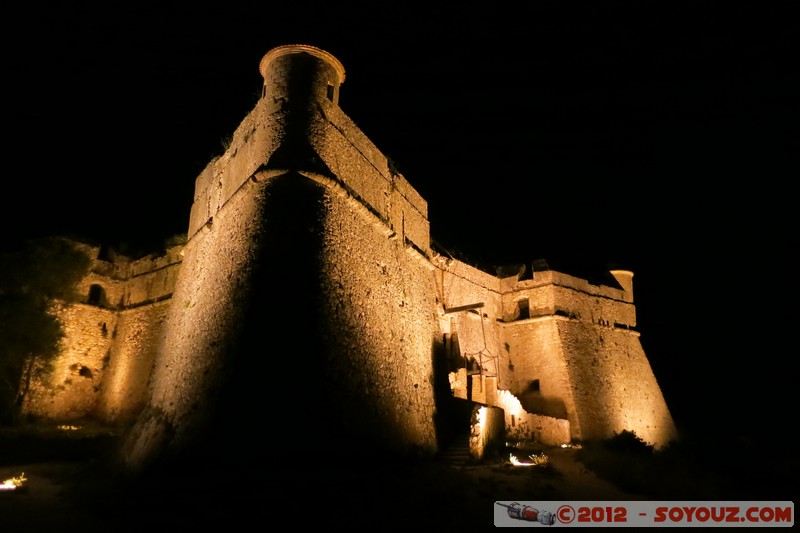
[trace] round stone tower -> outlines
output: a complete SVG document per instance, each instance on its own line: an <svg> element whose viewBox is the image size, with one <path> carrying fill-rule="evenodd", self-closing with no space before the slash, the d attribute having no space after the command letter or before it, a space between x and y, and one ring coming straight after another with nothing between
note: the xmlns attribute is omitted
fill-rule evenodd
<svg viewBox="0 0 800 533"><path fill-rule="evenodd" d="M309 45L295 44L277 47L269 51L260 62L259 69L264 79L263 96L272 98L275 102L284 101L293 106L324 99L326 99L338 105L340 85L345 81L345 70L339 60L326 51Z"/></svg>

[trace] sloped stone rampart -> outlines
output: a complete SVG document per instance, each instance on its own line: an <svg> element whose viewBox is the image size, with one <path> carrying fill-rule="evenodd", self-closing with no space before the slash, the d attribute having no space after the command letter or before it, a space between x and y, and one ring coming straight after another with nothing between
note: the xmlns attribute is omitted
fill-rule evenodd
<svg viewBox="0 0 800 533"><path fill-rule="evenodd" d="M660 447L676 439L678 435L660 388L644 353L637 333L613 328L592 327L576 321L563 320L558 322L558 329L577 419L573 423L573 436L580 439L604 439L624 430L633 431L646 442Z"/></svg>
<svg viewBox="0 0 800 533"><path fill-rule="evenodd" d="M153 369L154 361L163 329L163 324L171 301L166 300L124 311L119 314L114 333L114 339L103 378L100 398L94 414L99 418L112 424L129 424L134 420L146 403L149 384Z"/></svg>

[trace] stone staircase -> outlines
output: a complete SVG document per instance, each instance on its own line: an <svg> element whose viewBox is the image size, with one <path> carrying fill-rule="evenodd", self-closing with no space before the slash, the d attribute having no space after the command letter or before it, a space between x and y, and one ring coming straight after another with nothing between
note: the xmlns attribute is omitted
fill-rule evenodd
<svg viewBox="0 0 800 533"><path fill-rule="evenodd" d="M453 466L463 466L472 460L469 444L469 434L457 436L445 447L438 453L438 459L444 463Z"/></svg>

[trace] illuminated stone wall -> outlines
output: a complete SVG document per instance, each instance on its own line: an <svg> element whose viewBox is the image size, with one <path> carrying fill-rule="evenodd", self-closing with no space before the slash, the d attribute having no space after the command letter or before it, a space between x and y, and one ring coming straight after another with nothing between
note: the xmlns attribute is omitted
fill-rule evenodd
<svg viewBox="0 0 800 533"><path fill-rule="evenodd" d="M488 407L510 435L555 444L574 439L604 438L625 428L660 446L677 435L668 410L638 339L631 272L613 271L602 285L543 268L527 280L518 275L500 277L438 254L431 247L427 203L337 105L344 68L326 52L301 45L268 52L260 66L265 79L263 96L237 128L225 153L211 161L196 179L186 246L135 261L99 261L80 288L88 299L64 315L71 330L53 381L39 390L35 413L62 417L91 414L112 422L134 422L123 453L131 467L179 452L256 457L280 463L287 447L305 453L367 453L358 445L401 453L432 454L441 444L437 424L448 411L439 386L444 381L445 396L467 398ZM69 368L92 370L93 380L76 381Z"/></svg>
<svg viewBox="0 0 800 533"><path fill-rule="evenodd" d="M532 279L504 278L490 280L455 262L439 262L443 269L441 285L446 288L446 301L495 302L476 311L460 311L455 322L461 354L468 360L479 352L485 362L480 367L481 373L497 376L499 390L509 390L519 400L525 412L568 421L571 439L579 440L607 438L624 429L632 430L647 442L661 446L678 437L665 401L639 341L633 299L632 273L618 270L606 285L594 285L583 279L552 271L536 272Z"/></svg>
<svg viewBox="0 0 800 533"><path fill-rule="evenodd" d="M342 423L348 431L358 435L367 429L366 437L383 448L406 452L414 449L435 451L436 443L432 421L434 417L432 350L437 337L434 296L432 290L433 266L399 235L387 236L385 226L377 219L354 207L355 200L340 193L326 195L327 217L322 259L325 266L323 286L323 312L329 324L324 343L331 358L339 362L331 368L330 380L338 385L333 392L343 406L346 416Z"/></svg>
<svg viewBox="0 0 800 533"><path fill-rule="evenodd" d="M570 431L570 423L566 418L562 418L527 412L517 397L506 390L497 390L497 405L503 409L506 437L510 440L530 440L553 446L557 446L572 442L573 438Z"/></svg>
<svg viewBox="0 0 800 533"><path fill-rule="evenodd" d="M573 440L607 438L624 429L633 430L645 441L661 446L678 437L666 403L641 346L638 333L634 329L636 321L633 293L632 272L615 271L606 284L596 285L582 279L552 271L536 272L532 280L520 281L512 285L504 296L504 316L512 321L502 323L507 349L500 352L509 361L499 366L515 369L506 373L501 385L519 396L526 411L569 419ZM528 299L530 318L518 317L519 301Z"/></svg>
<svg viewBox="0 0 800 533"><path fill-rule="evenodd" d="M114 333L115 339L110 351L106 370L103 376L100 398L93 414L100 419L110 423L131 423L144 407L149 383L163 323L170 304L170 300L163 300L149 305L136 307L119 313Z"/></svg>
<svg viewBox="0 0 800 533"><path fill-rule="evenodd" d="M645 441L660 446L677 437L675 428L663 397L640 343L638 334L624 330L595 326L573 320L559 320L558 327L575 413L570 419L574 437L578 439L605 438L625 429L632 430Z"/></svg>
<svg viewBox="0 0 800 533"><path fill-rule="evenodd" d="M479 460L495 456L504 446L504 439L506 434L503 409L493 406L477 405L473 408L470 423L470 429L469 448L471 457Z"/></svg>
<svg viewBox="0 0 800 533"><path fill-rule="evenodd" d="M181 246L172 247L162 256L150 256L133 261L123 256L100 259L100 247L74 241L75 246L87 254L92 261L89 274L77 285L78 302L71 304L58 303L55 308L64 327L64 337L60 346L60 353L52 363L52 370L33 380L23 408L24 413L37 417L63 421L72 421L88 417L95 417L110 423L130 422L142 408L156 350L160 328L180 268Z"/></svg>
<svg viewBox="0 0 800 533"><path fill-rule="evenodd" d="M111 335L116 321L113 311L99 307L85 304L55 304L54 309L56 314L62 322L65 335L60 344L60 353L53 362L52 371L43 374L41 378L32 382L23 407L23 412L30 415L60 421L74 420L92 414L99 400L103 374L106 367L112 342Z"/></svg>

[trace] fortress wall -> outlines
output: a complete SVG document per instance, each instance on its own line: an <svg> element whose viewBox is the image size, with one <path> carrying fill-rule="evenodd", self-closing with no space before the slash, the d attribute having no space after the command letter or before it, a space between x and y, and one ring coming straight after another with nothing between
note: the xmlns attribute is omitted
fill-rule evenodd
<svg viewBox="0 0 800 533"><path fill-rule="evenodd" d="M497 396L498 404L503 410L506 437L511 440L530 440L542 443L546 445L556 446L571 442L571 437L569 427L569 422L565 419L529 413L523 408L519 399L508 391L499 390Z"/></svg>
<svg viewBox="0 0 800 533"><path fill-rule="evenodd" d="M146 394L163 325L170 304L167 300L119 312L117 323L112 336L114 340L109 355L108 365L103 377L101 393L96 412L99 419L111 423L131 423L145 405Z"/></svg>
<svg viewBox="0 0 800 533"><path fill-rule="evenodd" d="M182 246L178 245L170 247L163 255L151 255L132 261L128 263L126 280L144 275L151 274L160 270L168 268L182 261Z"/></svg>
<svg viewBox="0 0 800 533"><path fill-rule="evenodd" d="M636 325L636 311L630 296L627 292L603 286L592 285L570 276L563 276L549 271L536 282L525 281L517 283L504 293L502 299L502 315L507 322L519 319L519 301L527 300L531 317L555 314L574 317L597 324L632 327ZM557 281L568 282L567 284L557 283Z"/></svg>
<svg viewBox="0 0 800 533"><path fill-rule="evenodd" d="M187 238L191 239L209 220L218 209L220 205L219 194L215 192L221 189L219 177L219 157L211 160L195 180L195 189L193 203L190 211Z"/></svg>
<svg viewBox="0 0 800 533"><path fill-rule="evenodd" d="M285 116L278 104L263 97L243 120L234 132L230 145L222 155L212 160L200 174L195 183L194 199L190 214L188 234L191 237L204 226L257 170L266 164L283 139Z"/></svg>
<svg viewBox="0 0 800 533"><path fill-rule="evenodd" d="M337 178L356 196L361 199L381 218L386 221L391 230L407 239L426 254L430 246L430 236L427 203L402 175L392 169L388 160L339 107L323 100L320 104L324 121L316 124L317 132L312 138L314 148Z"/></svg>
<svg viewBox="0 0 800 533"><path fill-rule="evenodd" d="M503 409L492 406L481 406L475 405L472 410L470 421L470 431L469 446L471 458L480 460L494 456L503 448L505 435L504 413Z"/></svg>
<svg viewBox="0 0 800 533"><path fill-rule="evenodd" d="M100 249L94 246L94 252L89 256L94 258L91 267L91 272L99 276L115 280L123 280L128 277L129 263L129 259L124 256L116 256L110 261L96 259ZM81 243L76 243L76 246L81 246Z"/></svg>
<svg viewBox="0 0 800 533"><path fill-rule="evenodd" d="M87 246L94 267L79 288L89 305L65 306L62 311L68 331L51 383L36 382L28 399L27 411L57 419L71 419L94 413L110 422L136 421L123 452L132 467L187 449L226 460L233 456L285 464L287 451L338 456L371 448L428 454L437 448L435 421L447 419L445 374L433 370L440 354L452 354L450 378L459 381L458 396L466 394L466 383L481 383L484 403L496 404L505 394L519 403L519 412L505 410L505 423L512 433L558 444L570 430L572 439L604 438L629 428L649 442L661 444L676 435L672 421L635 331L632 271L610 271L622 290L549 270L536 271L532 280L497 277L431 251L427 203L336 103L344 69L334 57L313 47L293 45L268 52L260 66L265 79L264 96L238 126L225 153L211 161L197 178L186 246L135 261L121 256L111 262L98 260L99 248ZM482 376L467 376L465 358L483 362ZM92 285L100 285L104 292L100 302ZM504 422L494 409L495 430ZM257 439L250 430L255 422L261 429Z"/></svg>
<svg viewBox="0 0 800 533"><path fill-rule="evenodd" d="M633 304L585 293L576 289L554 286L554 302L557 313L565 313L584 322L607 325L621 324L635 326L635 308Z"/></svg>
<svg viewBox="0 0 800 533"><path fill-rule="evenodd" d="M563 354L563 349L557 324L564 319L556 316L549 316L524 320L500 325L504 349L500 351L500 366L502 371L499 382L499 388L506 390L518 398L526 412L562 419L569 419L571 425L575 422L570 376Z"/></svg>
<svg viewBox="0 0 800 533"><path fill-rule="evenodd" d="M121 257L113 262L99 259L100 247L80 242L72 241L73 246L87 255L91 261L90 271L78 284L75 288L81 303L89 303L92 285L99 285L104 290L99 301L92 304L110 308L118 306L123 302L125 284L125 280L128 276L128 270L129 266L127 258Z"/></svg>
<svg viewBox="0 0 800 533"><path fill-rule="evenodd" d="M494 320L501 315L501 302L498 278L460 261L437 256L434 261L438 268L437 279L438 297L444 309L479 303L484 303L482 312L487 314Z"/></svg>
<svg viewBox="0 0 800 533"><path fill-rule="evenodd" d="M520 302L527 300L529 308L529 317L553 315L556 309L556 301L555 286L550 284L527 288L520 288L502 295L502 311L501 315L506 323L521 319L520 314Z"/></svg>
<svg viewBox="0 0 800 533"><path fill-rule="evenodd" d="M173 292L178 276L182 259L181 254L182 248L178 246L170 249L164 256L143 258L131 264L130 272L131 276L124 285L124 300L125 308L168 298Z"/></svg>
<svg viewBox="0 0 800 533"><path fill-rule="evenodd" d="M174 247L161 256L151 256L134 261L119 256L113 262L97 259L100 248L76 242L74 246L85 251L93 261L90 272L77 284L76 289L81 299L79 304L57 306L65 335L60 348L61 355L53 361L51 373L33 387L25 409L27 413L56 420L96 416L110 422L125 420L125 416L117 416L123 412L132 415L141 405L141 385L131 386L136 380L148 379L149 369L143 370L135 365L143 363L147 367L147 357L152 357L155 347L152 342L148 347L141 346L140 337L150 335L158 331L158 319L148 307L137 311L120 311L121 307L166 298L171 294L180 264L180 247ZM131 336L127 326L126 313L130 316L137 315L138 333ZM115 395L113 401L109 400L107 386L114 382ZM102 295L91 294L91 288L97 284L102 288ZM115 354L122 354L124 365L117 360ZM125 380L129 385L122 387L119 380Z"/></svg>
<svg viewBox="0 0 800 533"><path fill-rule="evenodd" d="M550 270L552 271L536 272L534 280L527 280L519 284L522 285L541 283L551 283L563 287L575 289L584 293L627 302L633 303L633 292L606 285L595 285L584 279L567 274Z"/></svg>
<svg viewBox="0 0 800 533"><path fill-rule="evenodd" d="M204 412L212 419L215 409L212 391L219 389L225 381L226 371L236 358L236 333L240 332L246 309L246 295L253 285L252 272L260 240L257 234L260 228L267 179L261 181L251 180L216 215L215 223L192 235L184 249L183 261L164 324L145 409L134 427L127 445L126 459L133 467L142 466L173 450L177 451L189 445L207 421ZM262 405L240 405L236 411L252 411L254 418L267 418L268 404L282 400L266 394L268 377L263 375ZM252 357L279 359L278 341L270 342L266 337L262 351ZM279 307L282 299L276 294L274 300L266 303ZM292 258L282 257L275 260L288 261ZM195 204L205 201L201 196ZM247 360L238 363L248 366Z"/></svg>
<svg viewBox="0 0 800 533"><path fill-rule="evenodd" d="M53 363L53 370L41 379L33 382L26 398L23 413L59 421L75 420L92 414L99 397L100 386L105 372L112 341L112 332L117 322L113 312L103 308L83 304L55 305L56 313L62 322L65 335L61 342L59 355Z"/></svg>
<svg viewBox="0 0 800 533"><path fill-rule="evenodd" d="M384 225L374 216L364 216L364 210L354 209L355 200L344 196L331 187L325 197L325 217L322 260L323 268L322 300L325 323L323 345L328 357L337 363L328 367L328 377L334 385L331 393L345 416L341 423L348 433L360 435L388 450L404 453L412 451L432 453L437 445L432 421L434 416L433 375L433 345L439 334L436 329L432 266L414 257L416 252L407 248L400 239L386 237Z"/></svg>
<svg viewBox="0 0 800 533"><path fill-rule="evenodd" d="M632 327L636 326L636 309L633 304L633 293L603 285L594 285L582 279L552 271L536 272L535 279L509 284L504 279L503 309L502 313L506 321L515 320L518 314L518 301L528 299L530 316L537 316L557 313L580 317L591 322L611 325L618 324Z"/></svg>
<svg viewBox="0 0 800 533"><path fill-rule="evenodd" d="M102 287L103 293L100 301L91 304L109 308L116 308L124 303L126 287L126 281L122 279L112 278L92 271L77 285L76 290L81 296L80 303L90 303L90 294L92 285L98 285Z"/></svg>
<svg viewBox="0 0 800 533"><path fill-rule="evenodd" d="M455 328L460 355L465 359L467 367L476 371L482 367L483 373L490 376L497 376L502 377L506 370L500 362L501 342L500 332L489 318L485 316L482 309L478 309L479 314L468 311L459 312L456 316Z"/></svg>
<svg viewBox="0 0 800 533"><path fill-rule="evenodd" d="M380 151L336 105L326 100L318 101L317 114L309 126L312 147L336 177L355 195L362 200L397 233L402 233L422 251L429 249L429 226L427 220L427 203L403 176L390 171L388 160ZM208 221L235 192L249 176L266 163L285 137L285 114L280 102L275 102L268 96L261 99L256 106L239 125L233 135L231 144L224 154L212 161L197 178L195 186L195 199L190 217L189 236L193 234Z"/></svg>
<svg viewBox="0 0 800 533"><path fill-rule="evenodd" d="M642 348L637 333L619 329L588 324L574 320L563 320L558 322L559 335L568 369L577 418L572 427L573 437L584 440L608 438L625 429L633 431L646 442L661 447L676 437L676 431L660 389Z"/></svg>
<svg viewBox="0 0 800 533"><path fill-rule="evenodd" d="M491 375L502 374L502 370L498 365L498 356L501 349L501 340L495 324L500 306L499 282L497 278L459 261L446 259L440 256L434 262L440 266L435 273L440 321L444 316L450 319L444 329L455 336L459 353L464 361L451 361L451 371L457 365L462 367L466 365L478 370L473 361L484 361L484 370ZM475 304L484 304L478 308L447 313L446 310Z"/></svg>
<svg viewBox="0 0 800 533"><path fill-rule="evenodd" d="M354 200L321 175L314 180L296 173L280 174L261 172L247 182L216 215L214 223L190 239L165 324L163 343L157 355L149 402L128 440L127 457L132 465L143 465L154 456L201 442L220 452L236 443L238 454L254 453L270 461L269 446L281 447L299 439L309 443L314 435L326 435L327 448L338 445L353 450L352 435L365 433L389 447L428 450L435 446L432 392L432 346L435 337L432 277L425 262L387 235L386 229ZM270 420L264 431L267 441L244 435L251 420Z"/></svg>

